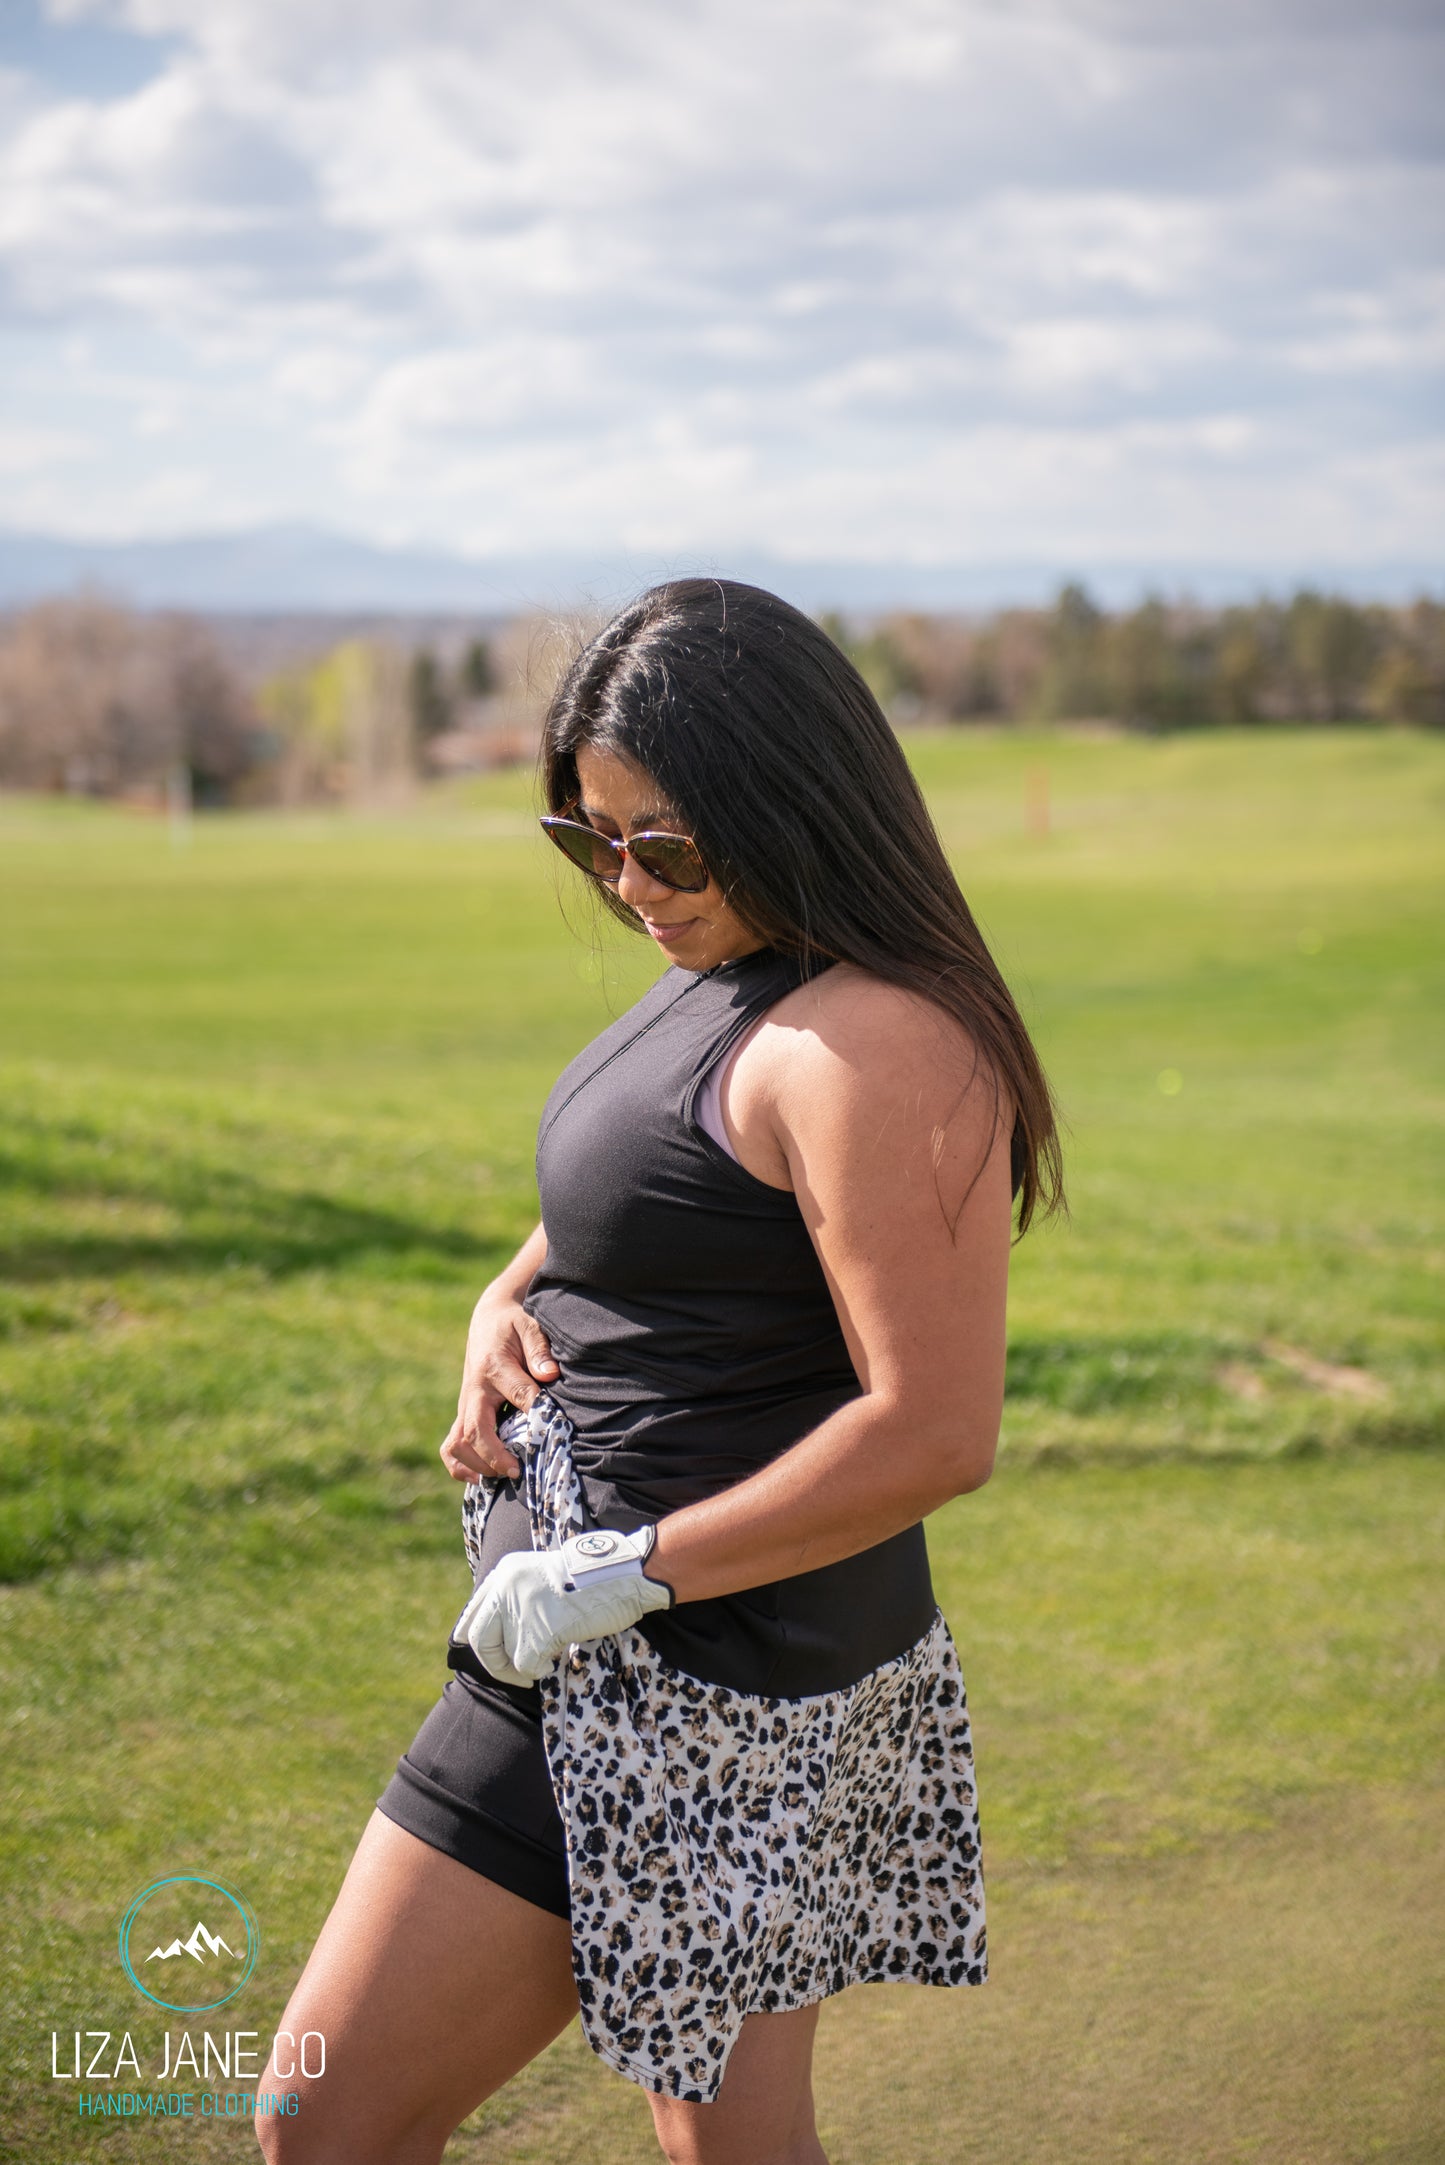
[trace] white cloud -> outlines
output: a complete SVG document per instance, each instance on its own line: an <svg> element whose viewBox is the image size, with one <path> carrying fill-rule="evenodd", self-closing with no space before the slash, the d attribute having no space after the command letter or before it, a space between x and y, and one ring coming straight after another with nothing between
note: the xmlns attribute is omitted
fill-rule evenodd
<svg viewBox="0 0 1445 2165"><path fill-rule="evenodd" d="M9 482L62 468L84 458L88 447L83 437L58 429L47 429L0 427L0 476Z"/></svg>
<svg viewBox="0 0 1445 2165"><path fill-rule="evenodd" d="M1353 551L1427 550L1439 526L1431 387L1442 346L1439 23L1423 5L1218 7L1206 17L1165 0L1001 6L966 0L639 0L603 13L569 0L532 12L475 0L71 0L65 14L165 39L149 81L108 99L0 74L0 270L19 365L11 407L34 431L28 514L71 528L191 515L307 517L386 535L486 547L772 548L854 555L1127 554L1316 555L1321 520ZM61 365L81 339L87 368Z"/></svg>

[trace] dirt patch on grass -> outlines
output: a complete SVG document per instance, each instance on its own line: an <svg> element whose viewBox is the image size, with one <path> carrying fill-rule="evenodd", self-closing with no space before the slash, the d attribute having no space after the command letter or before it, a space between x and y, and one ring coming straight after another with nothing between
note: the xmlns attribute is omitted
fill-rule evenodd
<svg viewBox="0 0 1445 2165"><path fill-rule="evenodd" d="M1277 1340L1265 1340L1261 1348L1269 1358L1290 1370L1312 1388L1334 1397L1343 1397L1377 1404L1389 1396L1385 1385L1367 1371L1356 1366L1325 1361L1301 1349Z"/></svg>

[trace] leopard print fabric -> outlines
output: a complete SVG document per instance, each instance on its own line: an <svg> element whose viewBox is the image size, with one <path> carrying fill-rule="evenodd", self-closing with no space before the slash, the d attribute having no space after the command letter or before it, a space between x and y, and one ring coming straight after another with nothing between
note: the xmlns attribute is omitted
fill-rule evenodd
<svg viewBox="0 0 1445 2165"><path fill-rule="evenodd" d="M748 2013L799 2010L858 1982L983 1983L986 1973L984 1902L969 1722L957 1651L941 1613L916 1645L847 1689L793 1700L748 1695L697 1680L662 1662L637 1628L572 1649L555 1674L541 1680L545 1744L567 1845L572 1911L572 1955L585 2033L599 2057L645 2088L689 2102L715 2101L741 2024ZM557 1546L587 1517L570 1452L571 1424L546 1394L502 1431L522 1462L535 1547ZM468 1552L475 1566L495 1482L470 1489L463 1509Z"/></svg>

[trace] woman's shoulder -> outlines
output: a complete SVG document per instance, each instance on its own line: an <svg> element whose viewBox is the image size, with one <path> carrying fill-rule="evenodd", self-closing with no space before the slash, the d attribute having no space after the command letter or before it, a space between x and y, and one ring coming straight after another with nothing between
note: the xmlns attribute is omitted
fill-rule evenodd
<svg viewBox="0 0 1445 2165"><path fill-rule="evenodd" d="M856 1164L859 1150L896 1159L914 1137L932 1152L938 1131L947 1127L956 1144L973 1152L995 1134L1001 1105L994 1076L962 1022L925 995L841 962L802 983L766 1011L723 1078L723 1114L731 1141L744 1168L772 1186L795 1187L798 1162L818 1151Z"/></svg>
<svg viewBox="0 0 1445 2165"><path fill-rule="evenodd" d="M910 1125L952 1118L975 1082L982 1082L990 1107L998 1103L992 1071L963 1022L924 993L885 980L852 965L839 963L802 983L768 1010L742 1047L728 1080L728 1117L758 1135L808 1128L843 1117L862 1134L903 1117Z"/></svg>
<svg viewBox="0 0 1445 2165"><path fill-rule="evenodd" d="M967 1058L974 1044L962 1021L926 993L875 975L851 963L840 962L807 979L766 1012L759 1038L771 1031L773 1056L805 1061L840 1057L869 1066L893 1067L915 1055L936 1059L951 1052Z"/></svg>

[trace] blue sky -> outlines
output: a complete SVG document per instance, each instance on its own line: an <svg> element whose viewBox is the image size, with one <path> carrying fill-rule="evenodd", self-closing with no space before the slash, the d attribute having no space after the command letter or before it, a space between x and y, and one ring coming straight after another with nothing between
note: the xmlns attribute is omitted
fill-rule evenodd
<svg viewBox="0 0 1445 2165"><path fill-rule="evenodd" d="M0 0L0 292L6 396L0 416L0 524L119 539L307 519L374 539L475 551L738 551L899 562L1246 563L1285 576L1299 563L1439 563L1445 501L1445 14L1434 0L1193 1L769 0L553 0L539 8L464 0Z"/></svg>

